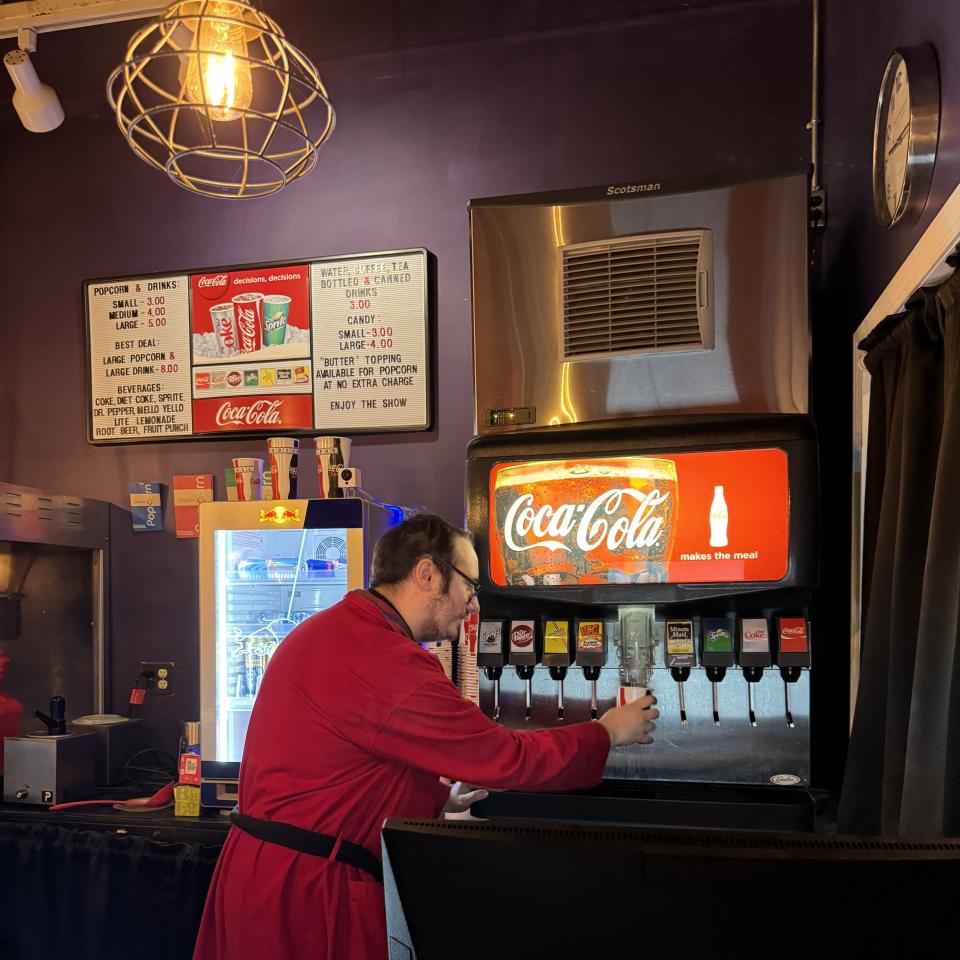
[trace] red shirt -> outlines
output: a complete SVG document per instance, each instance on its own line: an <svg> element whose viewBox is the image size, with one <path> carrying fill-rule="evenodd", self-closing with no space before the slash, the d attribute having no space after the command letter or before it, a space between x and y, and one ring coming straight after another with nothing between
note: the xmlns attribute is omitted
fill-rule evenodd
<svg viewBox="0 0 960 960"><path fill-rule="evenodd" d="M446 678L436 658L419 647L393 608L366 591L355 591L331 608L311 617L288 635L272 657L261 683L246 736L240 779L240 811L251 817L285 822L362 844L380 858L380 830L386 817L436 818L450 793L440 776L502 789L555 790L586 788L599 782L610 745L607 729L595 722L521 733L493 723ZM358 868L255 839L234 827L228 836L211 883L194 956L195 960L253 960L259 958L354 960L387 957L383 887Z"/></svg>

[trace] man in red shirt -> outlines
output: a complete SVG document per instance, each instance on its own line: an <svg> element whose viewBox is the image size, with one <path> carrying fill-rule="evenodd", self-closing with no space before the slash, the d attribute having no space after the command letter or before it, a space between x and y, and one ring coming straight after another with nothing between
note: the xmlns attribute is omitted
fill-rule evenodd
<svg viewBox="0 0 960 960"><path fill-rule="evenodd" d="M446 678L436 658L420 647L422 641L456 638L464 615L477 608L478 559L468 534L431 515L418 515L385 533L372 558L371 590L350 592L340 603L309 618L288 635L270 661L257 696L246 737L239 786L241 812L227 838L209 892L194 955L195 960L380 960L387 956L383 886L378 880L381 826L387 817L437 818L451 795L441 777L502 789L559 790L591 787L599 781L611 745L650 741L657 712L652 696L607 712L598 722L521 733L492 722Z"/></svg>

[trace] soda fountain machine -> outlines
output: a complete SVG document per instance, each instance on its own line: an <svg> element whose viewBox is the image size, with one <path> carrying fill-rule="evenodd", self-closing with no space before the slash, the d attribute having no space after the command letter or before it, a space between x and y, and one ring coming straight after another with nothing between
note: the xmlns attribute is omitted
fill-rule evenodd
<svg viewBox="0 0 960 960"><path fill-rule="evenodd" d="M817 443L809 412L808 177L804 170L744 183L680 182L666 175L572 190L470 201L475 437L468 448L467 522L476 539L483 585L477 637L478 696L482 708L508 726L527 729L593 719L652 688L661 712L654 744L613 749L601 788L588 796L529 799L501 793L483 802L484 815L526 815L708 825L812 827L810 708L811 619L816 619L819 538Z"/></svg>
<svg viewBox="0 0 960 960"><path fill-rule="evenodd" d="M682 805L668 789L653 792L684 822L803 828L811 826L809 695L812 593L816 586L819 532L817 448L812 422L804 416L706 417L621 420L614 432L602 425L570 426L474 440L468 454L468 525L476 540L482 583L478 652L481 709L508 727L530 729L588 720L651 689L661 712L654 744L612 749L600 796L557 797L558 815L588 818L598 809L624 809L608 800L635 796L639 784L684 784ZM484 809L549 816L549 800L500 794ZM711 785L699 801L694 784ZM485 658L499 658L499 677Z"/></svg>

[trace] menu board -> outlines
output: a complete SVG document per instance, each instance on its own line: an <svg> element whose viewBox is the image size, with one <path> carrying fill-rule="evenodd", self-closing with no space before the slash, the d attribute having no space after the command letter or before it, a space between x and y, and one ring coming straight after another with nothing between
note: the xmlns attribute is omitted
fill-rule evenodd
<svg viewBox="0 0 960 960"><path fill-rule="evenodd" d="M427 251L415 249L159 276L88 281L84 285L87 331L89 400L88 439L94 444L222 436L229 433L260 434L326 431L344 433L426 430L430 426Z"/></svg>

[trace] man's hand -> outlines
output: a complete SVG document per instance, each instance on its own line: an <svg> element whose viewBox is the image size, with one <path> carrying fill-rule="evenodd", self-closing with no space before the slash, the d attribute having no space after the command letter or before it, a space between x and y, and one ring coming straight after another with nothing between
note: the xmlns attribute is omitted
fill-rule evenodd
<svg viewBox="0 0 960 960"><path fill-rule="evenodd" d="M458 780L451 785L450 794L442 812L445 819L455 818L460 819L471 819L470 808L473 803L485 799L489 794L488 790L472 785L468 785Z"/></svg>
<svg viewBox="0 0 960 960"><path fill-rule="evenodd" d="M652 733L655 728L654 720L660 716L660 712L652 706L658 701L651 695L647 695L625 705L609 710L598 721L607 729L613 746L635 743L649 744L653 741Z"/></svg>

